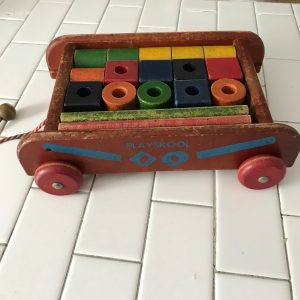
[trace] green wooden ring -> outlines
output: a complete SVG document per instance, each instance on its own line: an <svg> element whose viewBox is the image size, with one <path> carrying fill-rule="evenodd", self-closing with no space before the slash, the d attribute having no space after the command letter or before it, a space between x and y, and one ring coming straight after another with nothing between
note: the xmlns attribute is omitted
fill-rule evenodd
<svg viewBox="0 0 300 300"><path fill-rule="evenodd" d="M106 61L106 54L107 50L105 49L76 49L74 55L74 63L75 67L80 68L90 68L105 67Z"/></svg>
<svg viewBox="0 0 300 300"><path fill-rule="evenodd" d="M171 89L167 84L160 81L149 81L144 83L139 87L137 91L137 95L139 102L140 109L153 109L166 108L170 106L172 93Z"/></svg>

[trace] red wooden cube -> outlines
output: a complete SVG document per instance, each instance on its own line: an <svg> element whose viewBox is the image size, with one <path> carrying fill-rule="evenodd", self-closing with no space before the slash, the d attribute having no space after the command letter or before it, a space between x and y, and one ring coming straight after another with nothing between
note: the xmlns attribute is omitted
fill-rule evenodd
<svg viewBox="0 0 300 300"><path fill-rule="evenodd" d="M243 75L239 62L237 58L208 58L204 61L206 61L206 66L207 70L208 78L211 81L215 81L219 79L225 78L234 79L242 81L243 77Z"/></svg>
<svg viewBox="0 0 300 300"><path fill-rule="evenodd" d="M115 61L107 61L106 65L105 74L105 84L107 84L113 82L118 82L122 81L123 82L128 82L137 85L138 81L138 61L130 60L117 60Z"/></svg>

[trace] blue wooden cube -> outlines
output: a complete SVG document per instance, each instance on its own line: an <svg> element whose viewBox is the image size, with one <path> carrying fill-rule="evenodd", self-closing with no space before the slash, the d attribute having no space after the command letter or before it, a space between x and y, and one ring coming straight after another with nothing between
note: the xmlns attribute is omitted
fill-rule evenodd
<svg viewBox="0 0 300 300"><path fill-rule="evenodd" d="M170 60L145 60L139 62L139 82L142 83L149 81L155 80L164 82L170 85L171 84L173 80L172 61Z"/></svg>
<svg viewBox="0 0 300 300"><path fill-rule="evenodd" d="M174 80L182 80L201 79L207 79L207 74L205 60L203 59L177 59L173 61L173 66Z"/></svg>
<svg viewBox="0 0 300 300"><path fill-rule="evenodd" d="M175 107L179 108L186 107L191 107L210 106L212 103L208 81L204 79L200 80L174 80L174 101Z"/></svg>
<svg viewBox="0 0 300 300"><path fill-rule="evenodd" d="M94 111L101 110L102 106L101 104L102 94L102 86L103 86L102 82L69 82L66 92L64 100L63 109L66 112L77 112Z"/></svg>

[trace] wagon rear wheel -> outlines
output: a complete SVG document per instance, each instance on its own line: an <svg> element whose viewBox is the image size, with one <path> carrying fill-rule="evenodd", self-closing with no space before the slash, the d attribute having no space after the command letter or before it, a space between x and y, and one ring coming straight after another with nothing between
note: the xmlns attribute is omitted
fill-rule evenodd
<svg viewBox="0 0 300 300"><path fill-rule="evenodd" d="M238 178L241 183L245 186L251 189L263 189L271 187L277 184L284 178L286 171L286 167L283 161L279 158L275 156L269 155L258 155L248 159L241 164L238 170Z"/></svg>
<svg viewBox="0 0 300 300"><path fill-rule="evenodd" d="M67 163L59 162L50 162L42 165L37 168L35 172L34 177L35 181L39 188L46 192L50 194L57 195L66 195L71 194L77 191L80 187L83 181L83 177L81 171L76 167L71 164Z"/></svg>

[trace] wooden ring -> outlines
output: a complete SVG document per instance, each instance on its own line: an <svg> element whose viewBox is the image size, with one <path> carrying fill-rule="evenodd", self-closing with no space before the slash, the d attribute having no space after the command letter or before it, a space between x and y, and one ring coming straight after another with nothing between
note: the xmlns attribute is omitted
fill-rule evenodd
<svg viewBox="0 0 300 300"><path fill-rule="evenodd" d="M223 78L214 82L211 87L211 91L212 95L215 105L223 106L232 105L238 105L243 104L244 101L246 96L246 89L244 85L240 81L233 79Z"/></svg>
<svg viewBox="0 0 300 300"><path fill-rule="evenodd" d="M139 88L138 87L137 96L139 101L139 105L140 109L155 109L166 108L170 106L172 92L170 87L165 83L160 81L148 81L142 84L141 84Z"/></svg>
<svg viewBox="0 0 300 300"><path fill-rule="evenodd" d="M136 89L131 83L127 82L114 82L105 86L102 92L102 97L107 110L110 111L135 109L136 107Z"/></svg>

